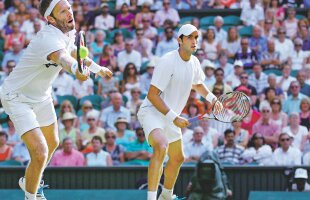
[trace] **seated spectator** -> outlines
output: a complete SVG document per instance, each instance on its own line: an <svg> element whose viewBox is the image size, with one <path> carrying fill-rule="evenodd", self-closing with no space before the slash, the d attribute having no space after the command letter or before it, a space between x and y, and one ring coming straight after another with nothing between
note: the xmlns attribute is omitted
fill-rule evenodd
<svg viewBox="0 0 310 200"><path fill-rule="evenodd" d="M64 126L62 122L62 120L64 113L69 112L74 114L76 113L74 108L73 107L72 103L68 100L64 100L61 104L59 109L60 109L59 113L58 122L57 120L59 130L64 128ZM78 128L79 126L79 120L76 118L74 121L74 127Z"/></svg>
<svg viewBox="0 0 310 200"><path fill-rule="evenodd" d="M306 127L300 125L300 121L299 114L297 113L292 112L289 117L289 126L287 126L282 129L282 132L287 133L293 138L292 145L294 147L298 149L302 152L304 148L304 146L307 140L308 135L308 131Z"/></svg>
<svg viewBox="0 0 310 200"><path fill-rule="evenodd" d="M75 79L73 83L73 90L72 94L78 99L80 99L85 96L92 95L94 94L94 90L93 89L94 83L92 79L90 78L85 81L80 81L82 80Z"/></svg>
<svg viewBox="0 0 310 200"><path fill-rule="evenodd" d="M260 64L256 63L253 66L253 73L249 76L249 80L248 80L250 85L254 86L256 89L258 94L260 95L263 91L268 85L267 79L267 75L263 72L262 71L262 66Z"/></svg>
<svg viewBox="0 0 310 200"><path fill-rule="evenodd" d="M279 147L273 152L272 161L274 165L281 166L288 166L301 165L301 157L302 155L299 149L296 148L291 146L292 140L291 136L287 133L282 133L279 135L279 139L280 147Z"/></svg>
<svg viewBox="0 0 310 200"><path fill-rule="evenodd" d="M99 65L101 66L105 66L112 69L110 70L114 72L117 71L117 66L116 57L114 55L113 49L111 45L109 44L105 44L103 48L99 58Z"/></svg>
<svg viewBox="0 0 310 200"><path fill-rule="evenodd" d="M115 123L119 117L123 117L124 118L129 122L130 122L130 111L126 108L121 105L123 104L122 95L119 93L117 92L111 95L111 101L112 105L108 107L103 110L101 115L100 120L104 128L110 128L114 130L116 130L115 126Z"/></svg>
<svg viewBox="0 0 310 200"><path fill-rule="evenodd" d="M162 27L164 23L164 21L168 19L172 21L173 23L173 27L176 27L180 19L179 15L176 9L170 7L170 1L168 0L163 0L162 3L163 7L156 12L154 18L154 23L156 27Z"/></svg>
<svg viewBox="0 0 310 200"><path fill-rule="evenodd" d="M110 129L106 131L105 136L106 143L102 149L110 154L112 159L113 165L114 166L115 166L119 165L125 161L124 153L125 149L122 145L116 144L115 139L116 141L116 133L114 130Z"/></svg>
<svg viewBox="0 0 310 200"><path fill-rule="evenodd" d="M91 102L92 101L87 100L86 99L83 103L81 110L82 111L82 115L78 117L78 123L79 127L78 128L80 129L81 133L85 131L85 130L89 128L89 126L87 122L87 113L93 110L93 106Z"/></svg>
<svg viewBox="0 0 310 200"><path fill-rule="evenodd" d="M117 28L121 28L128 29L130 30L134 28L134 24L135 16L134 14L129 12L129 7L127 3L123 3L121 7L121 13L120 13L116 15L115 26Z"/></svg>
<svg viewBox="0 0 310 200"><path fill-rule="evenodd" d="M309 97L307 97L302 99L300 105L300 109L301 111L299 115L300 117L300 125L307 127L308 131L310 130L310 101Z"/></svg>
<svg viewBox="0 0 310 200"><path fill-rule="evenodd" d="M261 98L260 104L264 102L269 103L271 105L272 100L275 98L276 98L276 92L274 88L265 88L264 93L264 97L266 98L262 99Z"/></svg>
<svg viewBox="0 0 310 200"><path fill-rule="evenodd" d="M241 124L243 124L239 121L236 121L232 123L234 134L235 132L235 144L242 146L245 148L246 148L249 140L249 136L248 131L241 128Z"/></svg>
<svg viewBox="0 0 310 200"><path fill-rule="evenodd" d="M196 90L192 89L190 92L189 98L188 99L186 105L183 110L182 113L183 114L188 115L186 116L190 118L193 117L189 112L189 106L193 104L195 104L197 106L197 110L198 114L204 114L205 112L205 105L202 101L201 102L197 96L197 94Z"/></svg>
<svg viewBox="0 0 310 200"><path fill-rule="evenodd" d="M243 25L248 26L253 26L258 25L262 27L263 27L264 17L264 13L263 8L259 5L258 5L256 0L250 0L249 3L242 7L241 15L240 18L243 23Z"/></svg>
<svg viewBox="0 0 310 200"><path fill-rule="evenodd" d="M157 40L158 32L156 28L152 26L152 21L154 20L146 19L143 18L142 21L142 28L144 33L144 37L148 38L149 39L154 43L152 44L156 44ZM141 25L140 23L140 25L139 28Z"/></svg>
<svg viewBox="0 0 310 200"><path fill-rule="evenodd" d="M0 26L2 26L1 37L3 38L7 38L5 37L13 32L12 28L13 24L16 20L16 16L15 12L9 13L7 10L1 17L1 23L4 23Z"/></svg>
<svg viewBox="0 0 310 200"><path fill-rule="evenodd" d="M59 140L62 141L66 138L68 137L72 139L73 145L76 149L80 149L80 146L81 138L79 129L75 128L74 127L74 120L77 118L75 114L70 112L65 112L67 113L64 113L61 119L64 126L64 128L60 129L59 132ZM62 147L62 143L60 143L60 147Z"/></svg>
<svg viewBox="0 0 310 200"><path fill-rule="evenodd" d="M113 43L112 47L114 50L114 54L117 58L119 52L123 51L125 48L125 44L123 35L121 31L119 31L115 33L113 39Z"/></svg>
<svg viewBox="0 0 310 200"><path fill-rule="evenodd" d="M275 40L275 50L280 53L280 60L281 64L287 62L288 58L291 54L291 50L292 51L294 47L292 42L291 40L286 38L286 31L283 27L279 27L281 28L278 28L277 33L278 38L276 39Z"/></svg>
<svg viewBox="0 0 310 200"><path fill-rule="evenodd" d="M231 129L227 129L224 133L226 143L215 150L222 164L229 164L236 165L241 164L242 159L241 155L243 154L244 150L244 148L243 147L236 144L235 143L235 133Z"/></svg>
<svg viewBox="0 0 310 200"><path fill-rule="evenodd" d="M164 30L165 36L165 38L158 43L156 47L155 54L156 56L160 57L169 52L174 50L178 48L178 42L176 38L174 36L173 28L169 27Z"/></svg>
<svg viewBox="0 0 310 200"><path fill-rule="evenodd" d="M140 28L142 23L144 27L144 25L146 21L152 22L154 17L154 14L150 9L151 4L147 1L145 1L141 6L141 11L136 13L135 20L135 26L136 28ZM139 2L138 4L142 1L137 1ZM152 23L148 23L149 25Z"/></svg>
<svg viewBox="0 0 310 200"><path fill-rule="evenodd" d="M306 169L298 168L295 171L294 178L292 186L291 191L302 192L309 192L310 190L310 186L307 182L308 176L307 170Z"/></svg>
<svg viewBox="0 0 310 200"><path fill-rule="evenodd" d="M96 16L95 19L94 24L94 28L97 29L106 31L111 30L113 29L115 24L115 20L114 16L110 15L109 12L109 7L107 3L102 3L100 7L101 7L101 15Z"/></svg>
<svg viewBox="0 0 310 200"><path fill-rule="evenodd" d="M6 132L6 133L8 137L7 140L7 144L12 147L13 147L17 144L20 144L22 142L20 137L17 132L14 125L9 116L7 116L7 123L8 127L2 129Z"/></svg>
<svg viewBox="0 0 310 200"><path fill-rule="evenodd" d="M5 74L1 74L0 83L0 87L1 87L5 79L6 79L16 66L16 64L14 60L10 60L8 61L7 62L6 67L3 69L4 73Z"/></svg>
<svg viewBox="0 0 310 200"><path fill-rule="evenodd" d="M195 53L195 55L198 59L201 64L203 64L201 63L205 60L208 60L209 61L206 57L206 55L203 49L199 48L198 48Z"/></svg>
<svg viewBox="0 0 310 200"><path fill-rule="evenodd" d="M249 76L246 72L242 72L240 75L240 85L234 88L234 91L241 91L243 92L250 97L252 105L255 105L257 100L257 92L256 88L249 84Z"/></svg>
<svg viewBox="0 0 310 200"><path fill-rule="evenodd" d="M241 46L241 47L236 53L234 57L235 60L240 60L243 62L245 70L246 69L252 69L253 65L258 61L258 58L255 52L249 48L249 43L248 38L242 38L240 42Z"/></svg>
<svg viewBox="0 0 310 200"><path fill-rule="evenodd" d="M129 129L129 124L126 118L119 117L115 123L116 131L116 144L124 146L126 148L130 143L134 141L135 137L135 135L133 131Z"/></svg>
<svg viewBox="0 0 310 200"><path fill-rule="evenodd" d="M235 27L231 27L228 29L228 33L227 37L220 41L222 41L221 49L225 51L228 58L234 58L235 55L240 48L240 38L238 34L237 28Z"/></svg>
<svg viewBox="0 0 310 200"><path fill-rule="evenodd" d="M264 69L264 70L269 69L280 69L280 53L277 51L275 51L275 43L273 39L268 39L267 44L267 50L266 50L263 52L262 53L261 63Z"/></svg>
<svg viewBox="0 0 310 200"><path fill-rule="evenodd" d="M310 62L309 64L305 64L304 71L303 69L305 76L305 83L310 85Z"/></svg>
<svg viewBox="0 0 310 200"><path fill-rule="evenodd" d="M12 159L20 162L25 166L27 165L30 160L30 155L26 146L23 142L21 143L19 143L14 146L12 155Z"/></svg>
<svg viewBox="0 0 310 200"><path fill-rule="evenodd" d="M232 87L233 88L234 88L241 84L240 79L240 77L243 71L244 71L243 69L243 65L242 61L236 60L233 65L234 67L234 72L227 75L227 77L225 79L226 83Z"/></svg>
<svg viewBox="0 0 310 200"><path fill-rule="evenodd" d="M25 20L22 24L21 28L21 32L25 33L26 37L27 38L31 38L31 37L35 32L35 26L34 26L36 22L39 23L40 28L41 26L42 28L45 24L46 23L39 18L39 14L38 9L32 8L30 8L28 12L29 12L29 19Z"/></svg>
<svg viewBox="0 0 310 200"><path fill-rule="evenodd" d="M294 48L291 52L291 53L288 58L288 62L291 64L292 68L292 70L301 70L303 67L303 65L306 61L306 59L308 56L309 55L308 52L303 51L302 48L303 43L302 39L298 38L297 38L295 39L294 40Z"/></svg>
<svg viewBox="0 0 310 200"><path fill-rule="evenodd" d="M146 72L141 75L139 81L140 79L140 86L141 92L143 95L147 95L150 85L154 70L155 66L155 62L152 60L148 62L146 68Z"/></svg>
<svg viewBox="0 0 310 200"><path fill-rule="evenodd" d="M304 154L303 159L303 165L310 165L310 153L308 150L308 152Z"/></svg>
<svg viewBox="0 0 310 200"><path fill-rule="evenodd" d="M203 128L203 130L204 134L202 139L203 143L207 146L208 149L212 150L218 147L219 139L223 141L223 137L221 138L219 138L219 135L217 130L209 126L209 120L202 120L200 121L199 122L199 126ZM192 133L191 137L193 135ZM192 140L192 137L191 138Z"/></svg>
<svg viewBox="0 0 310 200"><path fill-rule="evenodd" d="M261 113L262 114L260 119L254 124L253 129L253 133L258 132L262 134L264 136L266 143L274 148L277 148L278 138L279 133L280 135L281 127L275 123L271 120L271 108L268 102L265 103L261 103L259 109Z"/></svg>
<svg viewBox="0 0 310 200"><path fill-rule="evenodd" d="M198 116L200 111L199 112L199 108L197 104L193 103L190 103L186 105L186 114L187 112L186 117L188 119L190 119ZM190 129L194 129L197 126L199 122L197 121L190 123L191 124L187 127Z"/></svg>
<svg viewBox="0 0 310 200"><path fill-rule="evenodd" d="M263 32L263 36L269 40L269 39L273 39L276 34L276 24L278 24L277 20L267 19L265 19L264 23ZM269 10L271 10L270 8Z"/></svg>
<svg viewBox="0 0 310 200"><path fill-rule="evenodd" d="M219 16L216 16L214 19L214 25L215 29L213 30L215 30L216 40L221 42L227 39L227 32L223 29L224 21L223 17Z"/></svg>
<svg viewBox="0 0 310 200"><path fill-rule="evenodd" d="M50 165L51 166L65 167L84 166L85 161L82 153L73 148L73 142L71 138L65 138L62 142L63 146L62 148L56 151L51 160Z"/></svg>
<svg viewBox="0 0 310 200"><path fill-rule="evenodd" d="M308 29L306 29L308 28L304 26L302 27L301 28L300 35L303 42L302 50L305 51L310 51L310 33Z"/></svg>
<svg viewBox="0 0 310 200"><path fill-rule="evenodd" d="M287 10L287 17L283 22L283 26L286 30L286 36L291 39L296 36L298 28L298 19L296 19L296 13L295 8L291 7L290 6Z"/></svg>
<svg viewBox="0 0 310 200"><path fill-rule="evenodd" d="M296 77L300 85L300 92L305 95L309 97L310 95L310 84L305 83L305 78L306 76L305 71L301 70L300 72L299 70Z"/></svg>
<svg viewBox="0 0 310 200"><path fill-rule="evenodd" d="M204 152L208 150L212 150L213 148L212 146L208 146L212 148L210 149L209 149L202 139L204 134L202 127L198 126L197 125L194 129L194 131L192 139L186 146L185 144L184 152L185 158L185 162L198 162L198 161L200 157Z"/></svg>
<svg viewBox="0 0 310 200"><path fill-rule="evenodd" d="M229 92L232 92L232 88L228 85L225 83L224 82L224 70L221 68L217 68L214 72L215 77L216 81L214 85L209 88L211 92L215 86L217 86L223 88L223 93L225 94Z"/></svg>
<svg viewBox="0 0 310 200"><path fill-rule="evenodd" d="M142 128L137 128L136 131L136 135L137 139L131 142L128 146L125 153L125 157L127 161L126 160L125 164L129 164L140 165L148 166L150 158L151 158L153 151L152 149L146 141L144 132Z"/></svg>
<svg viewBox="0 0 310 200"><path fill-rule="evenodd" d="M126 3L128 5L130 5L130 0L116 0L115 4L116 2L115 6L117 7L114 9L119 10L120 10L123 4Z"/></svg>
<svg viewBox="0 0 310 200"><path fill-rule="evenodd" d="M102 140L100 136L94 136L91 141L93 151L92 152L87 154L86 157L86 166L112 166L112 160L110 154L102 149L103 144Z"/></svg>
<svg viewBox="0 0 310 200"><path fill-rule="evenodd" d="M131 127L136 128L136 126L140 126L137 117L137 113L139 108L142 103L142 100L140 98L141 92L139 88L137 87L131 89L131 96L130 100L126 103L126 107L129 111L130 109L131 119Z"/></svg>
<svg viewBox="0 0 310 200"><path fill-rule="evenodd" d="M263 136L259 133L254 133L250 141L249 140L248 148L243 152L242 157L245 163L257 163L260 165L270 165L270 161L272 156L272 150L270 146L266 144L265 145L265 140Z"/></svg>
<svg viewBox="0 0 310 200"><path fill-rule="evenodd" d="M74 80L72 76L67 73L63 68L59 73L56 79L52 84L53 90L57 96L69 95L73 95L73 88Z"/></svg>
<svg viewBox="0 0 310 200"><path fill-rule="evenodd" d="M92 55L93 57L93 61L97 63L99 63L99 59L104 47L107 43L105 41L106 35L104 31L102 30L97 30L95 33L95 37L94 41L90 43L89 47L89 51Z"/></svg>
<svg viewBox="0 0 310 200"><path fill-rule="evenodd" d="M282 111L282 103L280 99L276 97L271 102L271 110L272 108L271 115L271 121L272 121L276 124L280 126L281 129L287 126L288 122L288 118L287 114Z"/></svg>
<svg viewBox="0 0 310 200"><path fill-rule="evenodd" d="M291 95L290 94L284 102L283 111L289 115L293 112L295 112L299 113L300 111L300 104L302 99L306 97L306 96L301 93L300 92L300 85L298 81L292 81L290 85L290 89Z"/></svg>
<svg viewBox="0 0 310 200"><path fill-rule="evenodd" d="M224 78L226 81L226 79L229 75L233 73L234 69L234 66L232 64L228 63L228 58L225 52L223 51L224 52L220 52L219 57L219 62L217 64L217 68L220 68L224 70Z"/></svg>
<svg viewBox="0 0 310 200"><path fill-rule="evenodd" d="M0 163L1 161L10 160L12 156L12 151L13 151L12 147L7 144L8 136L5 131L0 131Z"/></svg>
<svg viewBox="0 0 310 200"><path fill-rule="evenodd" d="M275 91L276 96L282 100L284 99L284 93L282 89L277 85L277 76L275 74L271 73L272 74L269 74L267 79L268 85L264 90L262 94L260 96L260 101L262 101L266 98L265 95L266 90L268 90L270 88L274 89Z"/></svg>
<svg viewBox="0 0 310 200"><path fill-rule="evenodd" d="M214 75L215 67L214 63L206 59L204 59L201 64L201 66L205 74L205 78L204 83L208 88L213 87L211 86L215 84L215 79Z"/></svg>
<svg viewBox="0 0 310 200"><path fill-rule="evenodd" d="M252 31L252 35L249 40L249 45L252 50L254 50L258 58L258 60L261 60L261 54L267 50L267 41L265 37L263 36L262 35L262 30L260 26L256 25L257 26L254 26Z"/></svg>
<svg viewBox="0 0 310 200"><path fill-rule="evenodd" d="M142 57L142 61L144 62L149 60L151 59L153 55L152 51L153 47L153 42L149 39L145 37L144 36L144 30L141 28L137 29L136 30L136 37L133 42L134 44L134 49L140 53Z"/></svg>
<svg viewBox="0 0 310 200"><path fill-rule="evenodd" d="M127 39L125 43L125 50L122 51L118 53L117 58L117 63L120 71L123 72L124 72L125 66L129 63L133 63L137 69L137 71L139 71L141 66L142 60L141 53L133 49L133 46L134 44L132 39Z"/></svg>
<svg viewBox="0 0 310 200"><path fill-rule="evenodd" d="M289 86L291 83L291 82L296 80L296 78L295 78L290 75L291 73L291 66L288 64L284 64L282 68L282 76L278 76L277 79L277 85L285 92L287 92L289 88Z"/></svg>
<svg viewBox="0 0 310 200"><path fill-rule="evenodd" d="M134 63L127 63L124 70L123 77L123 78L121 82L121 93L129 99L131 98L131 97L130 93L133 88L139 88L140 86L139 78L139 74L137 69Z"/></svg>
<svg viewBox="0 0 310 200"><path fill-rule="evenodd" d="M4 53L4 56L2 62L2 70L6 71L7 62L12 60L15 61L16 65L18 64L20 59L23 54L23 47L19 42L15 41L13 41L12 48L12 50L10 50Z"/></svg>
<svg viewBox="0 0 310 200"><path fill-rule="evenodd" d="M204 51L205 52L208 59L214 62L218 57L218 53L221 48L220 45L220 41L216 40L215 29L210 27L206 30L208 31L203 35L203 40L201 46L201 47Z"/></svg>
<svg viewBox="0 0 310 200"><path fill-rule="evenodd" d="M183 150L185 146L192 140L193 136L193 130L192 130L187 127L183 127L185 128L181 128L182 138L182 142ZM182 117L186 117L184 116L181 114Z"/></svg>
<svg viewBox="0 0 310 200"><path fill-rule="evenodd" d="M14 42L20 46L20 48L23 48L25 44L25 38L26 40L25 34L21 32L20 28L21 26L19 22L17 21L15 21L12 25L12 33L9 34L5 37L4 50L9 51L13 51L14 48L13 47Z"/></svg>

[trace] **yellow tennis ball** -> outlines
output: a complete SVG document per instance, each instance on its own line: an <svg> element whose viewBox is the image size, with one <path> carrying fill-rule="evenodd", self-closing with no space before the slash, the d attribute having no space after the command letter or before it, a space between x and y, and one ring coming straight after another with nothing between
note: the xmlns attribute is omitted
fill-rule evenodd
<svg viewBox="0 0 310 200"><path fill-rule="evenodd" d="M81 59L85 59L88 55L89 52L87 47L83 46L81 46L79 50L80 57Z"/></svg>

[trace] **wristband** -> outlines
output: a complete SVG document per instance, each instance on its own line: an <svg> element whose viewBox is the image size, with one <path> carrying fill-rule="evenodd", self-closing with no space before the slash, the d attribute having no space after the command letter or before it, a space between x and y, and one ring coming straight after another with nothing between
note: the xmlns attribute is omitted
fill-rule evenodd
<svg viewBox="0 0 310 200"><path fill-rule="evenodd" d="M94 73L96 73L100 72L100 71L102 67L97 64L93 61L92 61L89 67L89 70Z"/></svg>
<svg viewBox="0 0 310 200"><path fill-rule="evenodd" d="M171 109L170 109L168 113L165 115L168 120L172 122L173 122L178 115Z"/></svg>
<svg viewBox="0 0 310 200"><path fill-rule="evenodd" d="M74 62L71 67L71 72L75 75L78 67L78 63L76 62Z"/></svg>
<svg viewBox="0 0 310 200"><path fill-rule="evenodd" d="M209 92L205 98L206 100L207 101L212 104L213 101L217 99L217 98L213 93Z"/></svg>

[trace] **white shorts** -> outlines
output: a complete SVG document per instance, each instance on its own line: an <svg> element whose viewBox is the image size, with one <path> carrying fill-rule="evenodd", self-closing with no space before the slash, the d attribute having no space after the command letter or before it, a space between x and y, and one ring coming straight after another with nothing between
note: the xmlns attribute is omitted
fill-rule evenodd
<svg viewBox="0 0 310 200"><path fill-rule="evenodd" d="M10 117L14 125L17 132L21 137L25 133L35 128L40 127L48 126L52 124L57 121L57 119L53 103L52 98L49 98L41 102L35 103L25 96L19 93L10 94L2 95L1 100L3 107L5 111Z"/></svg>
<svg viewBox="0 0 310 200"><path fill-rule="evenodd" d="M162 129L164 134L166 137L168 141L168 143L171 143L180 140L182 137L181 129L173 124L172 122L168 122L163 114L159 112L156 108L152 106L153 107L146 107L140 108L138 114L137 114L139 122L144 130L146 139L148 140L149 135L153 130L157 128Z"/></svg>

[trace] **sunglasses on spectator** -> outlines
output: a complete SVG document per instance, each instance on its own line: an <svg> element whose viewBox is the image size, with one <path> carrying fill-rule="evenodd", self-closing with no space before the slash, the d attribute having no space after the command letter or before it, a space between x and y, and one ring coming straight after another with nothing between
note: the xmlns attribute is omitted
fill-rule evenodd
<svg viewBox="0 0 310 200"><path fill-rule="evenodd" d="M219 74L215 74L215 76L223 76L225 74L221 73L217 73Z"/></svg>
<svg viewBox="0 0 310 200"><path fill-rule="evenodd" d="M269 110L262 110L263 113L269 113L271 111Z"/></svg>
<svg viewBox="0 0 310 200"><path fill-rule="evenodd" d="M89 121L95 121L97 119L91 118L86 119Z"/></svg>
<svg viewBox="0 0 310 200"><path fill-rule="evenodd" d="M168 2L164 2L163 5L170 5L170 3Z"/></svg>
<svg viewBox="0 0 310 200"><path fill-rule="evenodd" d="M138 138L139 137L144 136L146 135L143 133L137 133Z"/></svg>
<svg viewBox="0 0 310 200"><path fill-rule="evenodd" d="M132 93L142 93L139 91L132 91Z"/></svg>
<svg viewBox="0 0 310 200"><path fill-rule="evenodd" d="M111 139L115 139L117 137L113 135L114 136L106 136L106 139L113 138Z"/></svg>
<svg viewBox="0 0 310 200"><path fill-rule="evenodd" d="M282 142L285 141L290 141L290 138L282 138L281 140Z"/></svg>
<svg viewBox="0 0 310 200"><path fill-rule="evenodd" d="M110 95L112 93L116 93L118 91L115 90L109 91Z"/></svg>
<svg viewBox="0 0 310 200"><path fill-rule="evenodd" d="M246 76L242 76L239 78L244 79L248 79L248 77Z"/></svg>
<svg viewBox="0 0 310 200"><path fill-rule="evenodd" d="M295 44L295 46L301 47L303 45L299 44Z"/></svg>
<svg viewBox="0 0 310 200"><path fill-rule="evenodd" d="M292 86L289 88L295 89L300 87L296 85L297 86Z"/></svg>
<svg viewBox="0 0 310 200"><path fill-rule="evenodd" d="M277 34L285 34L285 32L280 32Z"/></svg>
<svg viewBox="0 0 310 200"><path fill-rule="evenodd" d="M278 101L273 101L272 104L279 104L280 106L280 102Z"/></svg>
<svg viewBox="0 0 310 200"><path fill-rule="evenodd" d="M92 109L94 107L90 106L85 106L82 108L87 109Z"/></svg>
<svg viewBox="0 0 310 200"><path fill-rule="evenodd" d="M263 139L263 137L255 137L254 140L259 139Z"/></svg>
<svg viewBox="0 0 310 200"><path fill-rule="evenodd" d="M202 132L195 132L195 134L205 134Z"/></svg>

